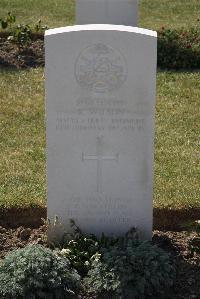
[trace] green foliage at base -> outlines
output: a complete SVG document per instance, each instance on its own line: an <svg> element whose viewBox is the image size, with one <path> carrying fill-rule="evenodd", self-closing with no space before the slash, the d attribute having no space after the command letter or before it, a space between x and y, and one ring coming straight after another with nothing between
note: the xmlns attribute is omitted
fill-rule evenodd
<svg viewBox="0 0 200 299"><path fill-rule="evenodd" d="M90 269L94 258L104 248L111 248L117 245L124 246L130 238L136 240L139 238L137 230L133 227L126 235L119 237L108 237L103 232L100 238L98 238L92 234L85 234L81 231L79 227L76 226L75 222L71 219L70 223L72 228L73 232L72 234L66 234L63 239L63 245L62 243L63 248L61 252L64 256L68 258L72 265L78 272L82 276L86 276Z"/></svg>
<svg viewBox="0 0 200 299"><path fill-rule="evenodd" d="M0 298L3 299L41 299L39 298L58 299L71 298L71 294L72 296L80 286L80 277L76 271L71 268L69 260L60 255L60 256L51 251L51 250L39 245L33 245L22 249L16 250L9 254L0 265Z"/></svg>
<svg viewBox="0 0 200 299"><path fill-rule="evenodd" d="M159 248L153 245L149 242L143 242L129 239L122 247L118 242L115 246L102 250L101 254L96 254L93 258L92 267L84 281L86 289L92 293L98 294L100 298L104 298L105 294L118 299L131 299L154 298L161 294L174 284L175 276L175 268L168 254Z"/></svg>
<svg viewBox="0 0 200 299"><path fill-rule="evenodd" d="M75 269L80 273L83 278L83 282L86 292L95 295L102 299L105 294L105 298L129 299L155 298L153 296L162 294L165 290L173 285L176 273L173 261L169 255L161 249L154 245L148 241L143 241L139 240L139 233L134 227L123 236L119 237L108 237L103 234L99 239L92 235L83 234L81 230L72 222L72 226L74 230L74 239L64 244L64 249L60 252L68 257Z"/></svg>
<svg viewBox="0 0 200 299"><path fill-rule="evenodd" d="M77 270L80 275L85 276L90 268L91 266L91 259L94 254L99 250L99 244L95 238L94 236L85 236L83 235L78 238L71 240L66 244L64 249L62 249L61 253L69 259L73 267Z"/></svg>
<svg viewBox="0 0 200 299"><path fill-rule="evenodd" d="M65 248L52 251L40 245L30 245L23 249L16 250L6 256L6 257L0 265L0 299L64 299L77 298L81 290L87 298L94 296L99 298L132 299L157 298L168 288L172 287L174 283L176 274L175 266L171 257L164 251L148 241L140 241L137 229L133 228L123 236L117 237L108 237L103 234L99 239L93 235L83 234L79 228L72 222L75 228L74 239L65 244ZM80 276L77 271L82 275Z"/></svg>

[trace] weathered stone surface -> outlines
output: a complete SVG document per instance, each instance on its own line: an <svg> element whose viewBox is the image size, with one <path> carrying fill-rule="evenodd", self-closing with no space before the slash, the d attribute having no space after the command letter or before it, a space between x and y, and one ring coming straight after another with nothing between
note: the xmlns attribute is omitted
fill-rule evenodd
<svg viewBox="0 0 200 299"><path fill-rule="evenodd" d="M77 225L84 231L97 234L121 234L136 226L143 232L145 238L151 238L152 230L152 199L154 122L156 79L156 33L148 30L124 26L108 25L90 25L86 26L75 26L48 30L45 35L46 55L46 104L47 138L48 202L48 217L53 221L55 214L68 230L69 219L74 219Z"/></svg>
<svg viewBox="0 0 200 299"><path fill-rule="evenodd" d="M76 5L76 24L111 24L120 25L133 26L137 26L138 20L138 0L77 0Z"/></svg>

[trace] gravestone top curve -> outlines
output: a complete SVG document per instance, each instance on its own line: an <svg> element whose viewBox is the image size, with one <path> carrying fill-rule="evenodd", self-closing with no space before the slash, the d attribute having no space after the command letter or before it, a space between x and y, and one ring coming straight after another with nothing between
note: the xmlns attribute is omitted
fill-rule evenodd
<svg viewBox="0 0 200 299"><path fill-rule="evenodd" d="M69 32L88 31L96 31L94 30L103 31L115 31L113 30L124 32L131 32L144 35L148 35L153 37L157 37L157 32L152 30L136 27L120 25L100 24L90 24L88 25L79 25L62 27L51 29L45 31L45 36L53 35L56 34L60 34Z"/></svg>

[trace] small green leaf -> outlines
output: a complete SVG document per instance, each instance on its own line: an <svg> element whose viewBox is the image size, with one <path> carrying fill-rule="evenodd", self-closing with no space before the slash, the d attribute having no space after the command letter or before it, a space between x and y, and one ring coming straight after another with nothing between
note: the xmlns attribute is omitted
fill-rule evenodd
<svg viewBox="0 0 200 299"><path fill-rule="evenodd" d="M3 20L1 20L1 25L2 29L6 29L8 26L8 22Z"/></svg>

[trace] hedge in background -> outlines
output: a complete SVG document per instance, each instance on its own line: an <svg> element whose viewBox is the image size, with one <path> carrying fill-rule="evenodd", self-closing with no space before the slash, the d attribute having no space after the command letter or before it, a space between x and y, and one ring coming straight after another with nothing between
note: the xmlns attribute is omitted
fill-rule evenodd
<svg viewBox="0 0 200 299"><path fill-rule="evenodd" d="M181 29L182 30L169 29L165 29L163 26L159 32L158 30L158 67L162 68L171 69L200 69L200 27L193 28L189 30Z"/></svg>
<svg viewBox="0 0 200 299"><path fill-rule="evenodd" d="M189 29L187 30L183 28L178 30L174 29L165 29L163 26L158 32L158 67L166 69L200 69L200 26L196 26L195 28ZM43 26L41 20L40 20L32 26L28 24L16 24L16 17L9 12L5 18L0 18L0 38L7 36L8 40L17 46L19 52L31 46L31 44L34 40L42 37L43 39L44 30L47 29L47 25ZM42 59L40 62L35 63L35 66L43 66L44 54L43 49L34 55L40 55ZM0 53L0 62L5 59L4 54L1 59L2 52ZM1 52L9 50L1 47L1 42L0 47ZM18 53L16 53L16 60L20 59ZM25 67L31 67L31 65L25 65L22 63Z"/></svg>

